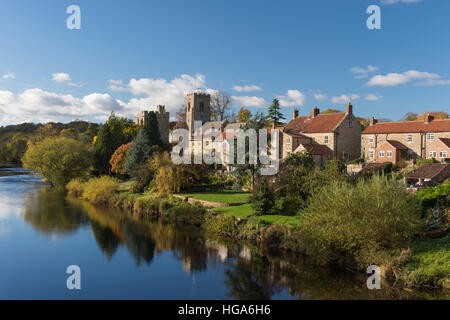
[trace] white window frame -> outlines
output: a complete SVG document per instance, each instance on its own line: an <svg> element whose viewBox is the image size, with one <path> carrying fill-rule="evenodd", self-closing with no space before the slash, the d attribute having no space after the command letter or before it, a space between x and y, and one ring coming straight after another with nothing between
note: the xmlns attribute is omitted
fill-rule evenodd
<svg viewBox="0 0 450 320"><path fill-rule="evenodd" d="M372 143L374 142L374 135L370 135L369 138L369 142Z"/></svg>
<svg viewBox="0 0 450 320"><path fill-rule="evenodd" d="M379 151L379 154L378 154L380 158L384 158L385 156L385 152L383 151Z"/></svg>
<svg viewBox="0 0 450 320"><path fill-rule="evenodd" d="M391 151L387 151L386 154L387 159L388 158L392 158L393 156L393 152Z"/></svg>
<svg viewBox="0 0 450 320"><path fill-rule="evenodd" d="M369 150L368 155L369 159L373 159L375 156L375 151L373 150Z"/></svg>
<svg viewBox="0 0 450 320"><path fill-rule="evenodd" d="M435 136L436 135L432 132L428 132L430 133L427 133L427 140L434 140Z"/></svg>
<svg viewBox="0 0 450 320"><path fill-rule="evenodd" d="M429 154L429 158L432 158L437 159L437 152L435 151L430 151Z"/></svg>
<svg viewBox="0 0 450 320"><path fill-rule="evenodd" d="M446 159L447 157L447 152L445 151L440 151L439 154L439 158L442 159Z"/></svg>
<svg viewBox="0 0 450 320"><path fill-rule="evenodd" d="M286 139L286 144L291 144L291 139L292 138L288 137Z"/></svg>
<svg viewBox="0 0 450 320"><path fill-rule="evenodd" d="M327 135L325 136L324 137L324 144L329 144L329 136Z"/></svg>

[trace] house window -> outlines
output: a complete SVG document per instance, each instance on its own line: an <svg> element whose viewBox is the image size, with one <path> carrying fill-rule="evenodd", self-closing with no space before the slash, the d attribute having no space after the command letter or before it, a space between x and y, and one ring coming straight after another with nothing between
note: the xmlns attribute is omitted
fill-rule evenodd
<svg viewBox="0 0 450 320"><path fill-rule="evenodd" d="M349 127L352 128L353 128L353 122L351 121L349 121Z"/></svg>
<svg viewBox="0 0 450 320"><path fill-rule="evenodd" d="M412 134L408 134L407 137L407 142L412 142L413 139Z"/></svg>
<svg viewBox="0 0 450 320"><path fill-rule="evenodd" d="M372 135L370 136L369 137L369 142L372 143L374 142L374 136Z"/></svg>
<svg viewBox="0 0 450 320"><path fill-rule="evenodd" d="M384 151L379 151L379 157L384 158L385 154Z"/></svg>
<svg viewBox="0 0 450 320"><path fill-rule="evenodd" d="M326 136L324 138L324 143L327 144L329 143L329 138L330 137Z"/></svg>
<svg viewBox="0 0 450 320"><path fill-rule="evenodd" d="M433 158L436 159L437 157L437 152L435 151L430 151L429 154L429 158Z"/></svg>
<svg viewBox="0 0 450 320"><path fill-rule="evenodd" d="M427 140L434 140L434 133L427 133Z"/></svg>
<svg viewBox="0 0 450 320"><path fill-rule="evenodd" d="M442 151L439 153L439 157L442 159L446 159L447 157L447 152L446 151Z"/></svg>
<svg viewBox="0 0 450 320"><path fill-rule="evenodd" d="M291 143L291 139L292 138L288 137L286 139L286 144L290 144Z"/></svg>
<svg viewBox="0 0 450 320"><path fill-rule="evenodd" d="M204 111L204 102L200 102L199 107L200 105L200 112L203 113Z"/></svg>
<svg viewBox="0 0 450 320"><path fill-rule="evenodd" d="M388 158L392 158L393 154L392 151L387 151L386 154L387 159Z"/></svg>
<svg viewBox="0 0 450 320"><path fill-rule="evenodd" d="M374 151L372 150L370 150L368 154L369 158L372 159L374 158Z"/></svg>

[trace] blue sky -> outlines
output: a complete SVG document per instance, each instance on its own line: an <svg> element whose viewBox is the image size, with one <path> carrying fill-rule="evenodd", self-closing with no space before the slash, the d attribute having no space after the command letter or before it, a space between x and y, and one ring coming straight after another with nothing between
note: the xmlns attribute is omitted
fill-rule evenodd
<svg viewBox="0 0 450 320"><path fill-rule="evenodd" d="M312 107L344 109L347 101L351 98L357 116L399 119L407 112L450 111L450 22L448 18L450 2L446 0L355 0L279 1L253 0L131 1L43 0L39 1L5 0L0 3L0 125L23 122L68 121L78 118L102 122L112 109L118 114L131 117L141 109L152 109L158 104L165 104L173 114L183 103L183 94L196 89L225 91L231 93L235 108L244 105L254 111L265 111L274 97L280 97L286 119L290 119L294 108L299 108L301 114L309 113ZM81 30L68 30L66 8L73 3L81 7ZM373 3L381 7L381 30L368 30L366 8Z"/></svg>

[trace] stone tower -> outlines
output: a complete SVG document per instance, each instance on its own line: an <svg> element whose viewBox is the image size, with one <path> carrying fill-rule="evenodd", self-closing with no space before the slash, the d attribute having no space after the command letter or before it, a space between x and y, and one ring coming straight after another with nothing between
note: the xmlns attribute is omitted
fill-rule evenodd
<svg viewBox="0 0 450 320"><path fill-rule="evenodd" d="M194 134L194 125L195 121L201 121L203 124L210 121L210 109L211 95L204 93L191 93L186 96L186 124L191 136Z"/></svg>
<svg viewBox="0 0 450 320"><path fill-rule="evenodd" d="M165 110L165 106L161 105L156 106L156 111L155 113L157 117L159 133L161 141L165 144L169 144L169 121L170 113ZM144 125L146 117L148 117L149 112L147 111L141 111L136 117L136 123L141 126Z"/></svg>

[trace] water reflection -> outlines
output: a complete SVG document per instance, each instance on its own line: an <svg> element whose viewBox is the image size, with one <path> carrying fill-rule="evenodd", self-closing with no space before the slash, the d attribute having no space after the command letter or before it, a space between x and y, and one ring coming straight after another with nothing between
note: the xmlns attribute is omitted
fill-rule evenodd
<svg viewBox="0 0 450 320"><path fill-rule="evenodd" d="M432 294L419 292L409 293L405 291L392 288L383 283L383 290L369 291L365 285L365 275L351 277L347 274L338 274L328 269L319 269L309 264L307 260L297 255L282 254L247 244L230 243L208 236L197 227L168 225L128 214L121 211L96 207L86 202L67 197L62 192L43 187L30 191L25 197L23 219L41 233L48 235L68 236L80 228L90 228L97 244L103 254L111 261L120 248L125 248L137 266L151 265L160 254L170 252L177 262L181 272L189 274L203 273L212 270L219 270L226 293L224 298L243 299L265 299L290 297L297 299L379 299L402 298L433 298Z"/></svg>

